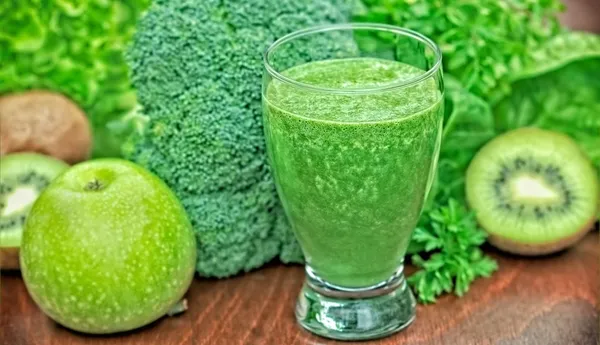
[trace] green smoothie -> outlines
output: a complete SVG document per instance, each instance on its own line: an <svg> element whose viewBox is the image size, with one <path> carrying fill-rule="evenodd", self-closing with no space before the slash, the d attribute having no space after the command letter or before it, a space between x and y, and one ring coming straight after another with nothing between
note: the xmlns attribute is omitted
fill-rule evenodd
<svg viewBox="0 0 600 345"><path fill-rule="evenodd" d="M443 98L433 78L405 87L388 88L384 91L359 91L365 88L386 87L424 74L423 70L395 61L371 58L355 58L312 62L287 69L282 74L294 80L317 87L338 90L333 92L303 88L274 79L265 89L265 132L269 156L281 200L310 267L318 276L331 284L348 288L372 286L390 278L401 266L412 232L416 225L435 170L440 143L443 115Z"/></svg>

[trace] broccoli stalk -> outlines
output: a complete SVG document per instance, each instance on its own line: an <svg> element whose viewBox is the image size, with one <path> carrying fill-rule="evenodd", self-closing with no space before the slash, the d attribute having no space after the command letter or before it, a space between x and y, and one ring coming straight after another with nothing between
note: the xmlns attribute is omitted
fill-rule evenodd
<svg viewBox="0 0 600 345"><path fill-rule="evenodd" d="M127 56L132 72L132 81L138 92L138 99L145 117L143 129L131 136L124 147L126 157L148 168L164 180L180 198L189 215L197 235L199 251L197 270L203 276L224 277L256 268L278 256L283 262L301 262L302 256L283 213L267 163L262 126L261 86L262 78L262 53L269 44L283 35L304 27L323 23L344 22L350 15L353 0L172 0L155 2L141 21ZM317 46L308 49L321 49Z"/></svg>

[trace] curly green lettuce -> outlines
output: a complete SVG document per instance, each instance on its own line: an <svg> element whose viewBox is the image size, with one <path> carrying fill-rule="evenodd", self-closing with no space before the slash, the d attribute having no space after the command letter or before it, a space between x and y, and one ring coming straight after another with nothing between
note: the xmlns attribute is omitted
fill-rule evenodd
<svg viewBox="0 0 600 345"><path fill-rule="evenodd" d="M62 93L78 103L89 117L94 131L93 156L119 156L122 138L109 131L108 124L118 119L132 109L136 103L135 93L128 77L129 70L123 56L123 52L133 33L138 18L151 0L106 0L102 1L84 0L0 0L0 60L2 64L0 71L0 94L33 89L46 89Z"/></svg>

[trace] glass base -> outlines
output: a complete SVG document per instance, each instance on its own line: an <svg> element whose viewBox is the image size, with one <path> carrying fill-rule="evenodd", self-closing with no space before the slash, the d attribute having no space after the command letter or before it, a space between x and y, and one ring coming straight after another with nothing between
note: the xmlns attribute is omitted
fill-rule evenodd
<svg viewBox="0 0 600 345"><path fill-rule="evenodd" d="M313 275L311 270L307 267L307 279L302 289L296 305L296 317L301 326L313 333L328 338L340 340L364 340L384 337L404 329L414 321L416 314L416 301L403 275L401 270L389 280L373 287L362 289L351 289L337 288L330 284L325 283Z"/></svg>

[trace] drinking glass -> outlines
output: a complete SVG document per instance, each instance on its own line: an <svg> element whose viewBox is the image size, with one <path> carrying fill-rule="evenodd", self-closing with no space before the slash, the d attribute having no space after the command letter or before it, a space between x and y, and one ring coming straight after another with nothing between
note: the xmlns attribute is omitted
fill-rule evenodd
<svg viewBox="0 0 600 345"><path fill-rule="evenodd" d="M407 327L415 318L415 300L403 274L404 256L435 174L441 139L443 116L443 88L440 50L431 40L416 32L393 26L362 23L314 27L294 32L274 42L266 51L264 57L263 99L264 129L269 159L279 196L292 228L305 256L306 279L296 304L296 318L302 327L321 336L345 340L371 339L385 336Z"/></svg>

